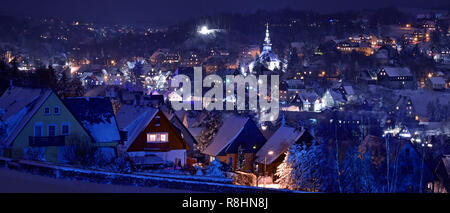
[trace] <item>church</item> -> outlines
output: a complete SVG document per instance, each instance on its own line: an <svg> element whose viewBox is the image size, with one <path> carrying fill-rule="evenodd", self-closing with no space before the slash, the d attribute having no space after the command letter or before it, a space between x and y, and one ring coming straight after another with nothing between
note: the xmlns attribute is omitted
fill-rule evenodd
<svg viewBox="0 0 450 213"><path fill-rule="evenodd" d="M267 23L266 26L266 30L265 37L263 45L263 50L259 56L252 62L249 65L249 71L253 73L263 70L263 71L266 70L270 71L279 70L281 62L280 61L276 55L276 54L272 52L272 45L270 37L269 29L269 25Z"/></svg>

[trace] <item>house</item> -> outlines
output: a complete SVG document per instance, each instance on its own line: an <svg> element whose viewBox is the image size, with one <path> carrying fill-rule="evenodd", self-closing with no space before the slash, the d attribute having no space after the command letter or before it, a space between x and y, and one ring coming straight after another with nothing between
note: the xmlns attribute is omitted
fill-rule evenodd
<svg viewBox="0 0 450 213"><path fill-rule="evenodd" d="M326 108L339 107L344 105L347 101L345 98L345 96L337 89L327 89L322 98L322 108Z"/></svg>
<svg viewBox="0 0 450 213"><path fill-rule="evenodd" d="M446 80L442 77L431 77L427 79L425 83L427 88L433 90L445 90L447 85Z"/></svg>
<svg viewBox="0 0 450 213"><path fill-rule="evenodd" d="M233 171L238 170L248 171L253 170L253 164L255 155L260 148L266 143L266 139L256 125L250 118L234 115L229 115L220 128L212 141L203 152L205 154L211 157L211 161L216 158L220 161L230 165Z"/></svg>
<svg viewBox="0 0 450 213"><path fill-rule="evenodd" d="M310 111L319 112L321 109L321 100L319 96L313 91L304 91L297 93L295 97L292 101L292 104L299 106L299 108L303 111Z"/></svg>
<svg viewBox="0 0 450 213"><path fill-rule="evenodd" d="M90 138L89 134L65 104L55 93L48 89L37 89L17 87L11 87L0 98L0 125L1 133L0 140L3 156L17 159L24 158L53 162L65 162L64 154L65 146L75 139L82 138Z"/></svg>
<svg viewBox="0 0 450 213"><path fill-rule="evenodd" d="M129 157L133 160L136 165L143 166L163 164L167 162L171 162L178 166L182 166L186 165L186 152L191 149L183 138L182 134L159 109L140 105L122 105L116 115L118 124L120 130L125 132L126 138L123 145L120 146L119 151L121 154Z"/></svg>
<svg viewBox="0 0 450 213"><path fill-rule="evenodd" d="M75 97L71 98L64 98L63 102L74 116L88 133L93 144L106 158L111 158L117 155L116 147L121 141L120 134L110 99L106 97Z"/></svg>
<svg viewBox="0 0 450 213"><path fill-rule="evenodd" d="M382 68L381 68L377 76L378 82L380 82L383 86L388 87L393 89L412 88L414 85L413 77L411 72L409 68L405 67L391 67L387 66Z"/></svg>
<svg viewBox="0 0 450 213"><path fill-rule="evenodd" d="M436 178L435 179L432 183L428 183L429 186L430 184L432 185L427 188L431 188L433 193L448 193L450 189L450 155L446 155L442 156L440 161L437 164L435 171Z"/></svg>
<svg viewBox="0 0 450 213"><path fill-rule="evenodd" d="M352 86L348 85L341 85L339 88L342 94L345 95L346 98L348 102L356 102L357 100L357 96Z"/></svg>
<svg viewBox="0 0 450 213"><path fill-rule="evenodd" d="M174 113L170 113L169 110L165 109L165 107L161 107L160 109L161 111L162 109L166 116L178 131L181 135L184 140L191 149L190 148L187 152L187 157L192 157L194 153L193 153L195 149L195 145L197 144L197 140L196 138L190 130L186 127L178 116Z"/></svg>
<svg viewBox="0 0 450 213"><path fill-rule="evenodd" d="M284 160L285 154L288 151L292 144L299 142L301 138L305 132L305 129L303 128L299 130L294 128L285 126L281 126L267 141L256 154L255 162L259 164L259 171L266 173L270 176L274 174L279 164ZM267 171L263 171L265 167Z"/></svg>

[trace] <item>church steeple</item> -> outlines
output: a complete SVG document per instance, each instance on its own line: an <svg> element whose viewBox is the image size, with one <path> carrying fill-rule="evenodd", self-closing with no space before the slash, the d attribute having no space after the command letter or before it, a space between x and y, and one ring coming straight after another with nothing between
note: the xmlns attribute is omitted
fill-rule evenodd
<svg viewBox="0 0 450 213"><path fill-rule="evenodd" d="M264 41L263 46L263 51L270 51L272 50L271 47L272 46L270 38L269 28L269 24L267 22L266 25L266 32Z"/></svg>

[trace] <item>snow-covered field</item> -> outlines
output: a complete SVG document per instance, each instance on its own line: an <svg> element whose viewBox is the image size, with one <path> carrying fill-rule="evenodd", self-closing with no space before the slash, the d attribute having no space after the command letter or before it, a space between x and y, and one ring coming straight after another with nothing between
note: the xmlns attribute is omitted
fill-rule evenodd
<svg viewBox="0 0 450 213"><path fill-rule="evenodd" d="M0 168L0 193L193 193L193 191L173 189L131 186L107 184L101 184L81 181L73 180L58 179L37 175L31 174L3 168Z"/></svg>

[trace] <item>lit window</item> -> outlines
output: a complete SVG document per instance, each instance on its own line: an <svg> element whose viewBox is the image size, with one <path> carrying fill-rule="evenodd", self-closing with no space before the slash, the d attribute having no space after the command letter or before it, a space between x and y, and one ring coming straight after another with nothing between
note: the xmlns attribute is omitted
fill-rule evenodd
<svg viewBox="0 0 450 213"><path fill-rule="evenodd" d="M167 142L168 138L167 137L167 133L164 133L160 135L160 138L161 142Z"/></svg>
<svg viewBox="0 0 450 213"><path fill-rule="evenodd" d="M168 142L168 133L148 133L147 136L147 142L150 143L157 142L155 143L162 142Z"/></svg>
<svg viewBox="0 0 450 213"><path fill-rule="evenodd" d="M158 135L154 134L147 134L147 142L156 142L156 136Z"/></svg>

